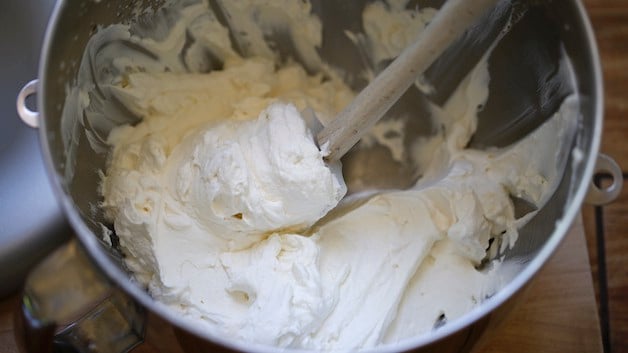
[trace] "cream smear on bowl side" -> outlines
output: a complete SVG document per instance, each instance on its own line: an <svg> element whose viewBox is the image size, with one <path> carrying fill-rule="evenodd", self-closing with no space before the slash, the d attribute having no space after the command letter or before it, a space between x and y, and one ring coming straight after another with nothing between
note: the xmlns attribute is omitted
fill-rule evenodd
<svg viewBox="0 0 628 353"><path fill-rule="evenodd" d="M499 259L479 271L492 238L504 248L515 244L518 229L534 214L516 220L510 194L524 199L540 208L548 200L560 179L559 151L573 133L578 99L569 97L556 115L535 132L508 148L485 151L465 149L476 127L477 109L489 97L487 57L471 72L444 107L431 107L435 121L443 128L440 134L418 139L409 153L423 166L423 177L409 190L382 191L347 210L315 223L336 206L347 192L339 164L326 165L301 112L311 109L324 121L331 119L353 98L353 92L318 58L321 26L307 1L217 2L239 30L233 46L227 30L205 3L173 7L171 21L154 38L127 25L114 25L98 31L88 44L76 86L70 90L64 112L66 146L71 146L78 125L89 126L92 148L112 149L101 187L106 218L112 223L128 268L153 297L211 332L246 341L276 346L322 350L351 350L391 343L421 334L463 315L500 288L492 276ZM395 56L427 23L434 10L406 10L403 0L386 3L373 2L364 11L366 40L376 62ZM286 26L300 56L300 63L282 60L261 38L276 26ZM311 75L313 68L324 73Z"/></svg>

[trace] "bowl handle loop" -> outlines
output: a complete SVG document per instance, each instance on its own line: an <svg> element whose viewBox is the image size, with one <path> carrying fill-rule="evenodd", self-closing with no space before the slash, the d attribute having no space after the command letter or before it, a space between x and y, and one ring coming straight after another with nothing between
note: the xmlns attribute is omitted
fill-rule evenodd
<svg viewBox="0 0 628 353"><path fill-rule="evenodd" d="M39 113L31 110L26 106L25 102L28 97L32 95L37 93L38 82L39 81L35 79L27 83L20 91L17 98L16 107L18 114L24 123L25 123L31 127L36 128L39 126Z"/></svg>
<svg viewBox="0 0 628 353"><path fill-rule="evenodd" d="M599 206L607 204L615 200L621 192L623 181L623 174L621 169L618 165L612 158L605 154L600 153L597 158L594 170L594 175L586 195L585 202L594 205ZM595 184L596 176L601 175L610 175L612 182L610 186L603 188Z"/></svg>
<svg viewBox="0 0 628 353"><path fill-rule="evenodd" d="M16 340L22 352L31 353L76 352L102 352L123 353L128 352L143 341L146 311L121 290L111 283L87 256L77 241L73 239L67 244L61 247L47 257L31 271L26 280L23 291L20 306L15 316L15 330Z"/></svg>

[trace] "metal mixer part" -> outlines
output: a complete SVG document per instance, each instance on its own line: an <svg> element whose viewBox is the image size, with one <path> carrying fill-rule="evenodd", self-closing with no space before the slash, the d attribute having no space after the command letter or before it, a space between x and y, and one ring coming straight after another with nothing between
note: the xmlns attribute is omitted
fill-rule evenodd
<svg viewBox="0 0 628 353"><path fill-rule="evenodd" d="M19 116L26 125L36 128L39 124L39 114L36 112L29 109L26 105L26 99L30 96L36 94L37 88L38 80L35 79L27 83L20 91L17 98L16 108Z"/></svg>

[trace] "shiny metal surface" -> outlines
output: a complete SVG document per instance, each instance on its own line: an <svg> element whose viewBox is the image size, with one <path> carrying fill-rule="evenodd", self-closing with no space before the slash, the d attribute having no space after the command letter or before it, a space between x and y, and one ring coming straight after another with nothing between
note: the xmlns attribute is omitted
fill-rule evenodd
<svg viewBox="0 0 628 353"><path fill-rule="evenodd" d="M16 114L15 100L21 87L30 80L36 77L39 53L47 22L55 1L51 0L0 1L0 75L2 79L0 86L0 212L2 218L0 225L0 298L19 288L27 270L69 236L71 232L50 186L40 149L37 132L24 124Z"/></svg>
<svg viewBox="0 0 628 353"><path fill-rule="evenodd" d="M595 174L606 174L610 175L612 182L608 187L602 187L595 184L594 180L591 180L590 186L586 195L585 202L592 205L599 206L609 204L619 197L623 184L623 175L622 171L618 164L610 157L606 154L600 153L598 156L595 167Z"/></svg>
<svg viewBox="0 0 628 353"><path fill-rule="evenodd" d="M602 88L599 61L593 35L581 2L575 1L537 2L523 15L499 44L489 62L491 74L491 96L480 116L478 137L493 130L499 131L494 142L486 145L502 145L512 142L541 123L561 101L565 94L575 90L580 96L581 127L574 143L584 156L580 163L568 163L566 172L557 192L546 207L522 230L517 245L505 253L505 261L517 270L503 275L507 283L504 288L461 319L451 322L432 332L389 346L380 347L376 351L399 351L423 347L422 351L431 351L444 341L453 341L462 334L462 343L451 345L447 351L468 350L466 339L486 327L486 319L498 315L505 310L503 304L519 292L553 252L567 231L579 209L589 184L599 149L602 120ZM245 344L207 333L154 302L146 292L132 282L120 261L119 255L100 240L102 215L93 206L98 204L98 172L103 169L106 156L90 150L83 132L76 151L76 168L72 181L66 178L66 152L60 138L60 117L64 99L64 87L74 79L84 46L96 26L123 21L131 16L133 6L121 1L93 2L59 1L43 50L39 74L41 93L38 97L38 107L44 118L41 123L40 134L48 167L55 174L55 184L63 206L81 242L106 275L150 310L157 313L185 331L226 347L243 350L274 351L273 348ZM346 2L313 1L315 10L321 15L327 31L321 53L331 62L348 70L360 70L360 57L339 39L338 31L344 29L359 29L359 2ZM355 151L346 160L347 176L350 180L357 169L361 173L369 173L376 161ZM404 101L413 113L421 113L421 100L429 99L438 102L442 97L419 96ZM564 70L557 54L562 46L570 57L572 70ZM154 5L153 1L135 1L142 6ZM416 126L413 137L426 133ZM356 76L351 82L357 87L362 84ZM395 112L407 113L405 106ZM497 126L509 128L502 131Z"/></svg>
<svg viewBox="0 0 628 353"><path fill-rule="evenodd" d="M125 353L129 351L143 340L145 321L144 309L136 304L133 300L108 280L98 268L94 266L75 238L66 245L59 248L47 257L31 271L24 285L21 307L16 316L21 324L17 326L16 339L25 352L32 353L74 352L79 353ZM59 347L73 347L73 349L59 349ZM51 345L54 334L55 348Z"/></svg>

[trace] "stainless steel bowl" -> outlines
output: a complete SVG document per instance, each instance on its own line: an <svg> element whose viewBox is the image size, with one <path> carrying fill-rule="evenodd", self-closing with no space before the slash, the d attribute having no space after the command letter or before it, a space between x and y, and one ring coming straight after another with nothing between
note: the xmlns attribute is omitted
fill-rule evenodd
<svg viewBox="0 0 628 353"><path fill-rule="evenodd" d="M567 94L578 93L580 100L579 130L572 147L578 151L579 162L568 163L562 180L554 196L532 221L521 230L519 240L514 248L505 252L505 262L519 269L503 276L506 281L504 287L463 317L427 334L423 334L391 346L383 346L373 351L403 351L408 350L454 352L469 350L485 330L496 324L525 286L556 249L577 214L590 186L590 181L595 170L604 169L613 173L618 185L621 177L611 162L596 167L601 136L603 97L600 64L592 31L582 4L576 0L554 1L503 1L499 10L484 18L479 26L450 50L428 70L427 77L438 77L435 94L426 95L414 90L405 95L391 114L421 114L422 101L443 103L462 77L473 66L495 38L500 35L509 18L515 17L512 27L502 38L488 61L491 78L490 97L480 115L479 129L471 145L478 148L508 145L537 127L554 112ZM31 86L37 88L39 114L35 113L47 165L55 190L80 242L79 254L84 251L102 274L109 288L118 288L142 307L158 315L179 328L180 334L197 336L195 342L207 347L221 347L246 351L277 351L271 347L252 345L205 332L158 303L143 289L131 280L116 250L101 241L103 216L98 209L100 172L105 169L106 153L95 152L89 145L83 127L72 153L63 144L61 118L67 87L76 80L77 70L88 39L101 26L130 21L136 8L158 7L162 1L58 1L47 34L40 62L39 83ZM324 24L324 42L320 52L324 60L349 72L349 83L358 89L364 84L357 74L364 65L355 49L342 33L344 29L361 31L360 13L367 1L337 2L326 0L312 0L313 8ZM384 174L369 167L378 154L368 150L353 152L344 159L345 173L351 188L351 177L365 175L375 183L396 178L394 174ZM38 289L34 280L29 280L24 297L42 307L51 295L47 289ZM597 202L610 201L616 188L609 190L591 189L589 196L598 193ZM570 70L559 70L561 47L571 59ZM69 154L75 154L75 167L71 180L66 172ZM52 311L25 309L28 315L48 315L57 320ZM409 6L428 4L438 6L442 1L410 1ZM418 124L412 127L414 137L425 133ZM29 113L22 107L23 116Z"/></svg>

